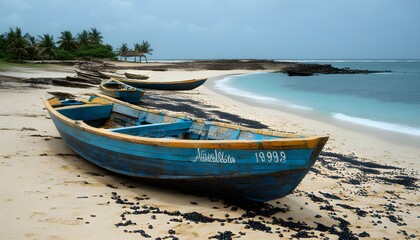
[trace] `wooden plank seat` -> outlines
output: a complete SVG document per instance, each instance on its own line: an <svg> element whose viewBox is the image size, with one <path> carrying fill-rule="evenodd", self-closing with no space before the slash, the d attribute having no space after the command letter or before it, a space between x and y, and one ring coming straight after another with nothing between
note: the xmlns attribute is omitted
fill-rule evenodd
<svg viewBox="0 0 420 240"><path fill-rule="evenodd" d="M121 133L136 136L144 136L157 138L164 137L176 137L183 134L187 133L191 126L193 122L191 121L180 121L182 122L168 123L157 123L141 125L109 129L107 130L117 133Z"/></svg>

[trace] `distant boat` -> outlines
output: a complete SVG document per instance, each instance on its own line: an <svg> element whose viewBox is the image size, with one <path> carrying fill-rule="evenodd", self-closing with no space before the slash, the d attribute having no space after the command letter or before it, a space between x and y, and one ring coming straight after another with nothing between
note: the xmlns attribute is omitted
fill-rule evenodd
<svg viewBox="0 0 420 240"><path fill-rule="evenodd" d="M105 95L109 96L131 103L138 103L144 94L144 93L145 92L140 89L130 86L124 83L114 79L113 79L102 82L100 85L100 89Z"/></svg>
<svg viewBox="0 0 420 240"><path fill-rule="evenodd" d="M50 116L65 143L78 154L87 160L108 170L149 181L209 193L214 193L259 201L267 201L283 197L291 193L298 185L316 161L329 137L304 136L247 128L230 124L207 121L160 110L151 110L130 104L96 93L83 99L61 100L54 98L44 98L44 103Z"/></svg>
<svg viewBox="0 0 420 240"><path fill-rule="evenodd" d="M196 88L202 85L207 79L208 78L200 79L196 79L186 80L162 82L148 81L137 80L125 78L126 79L119 78L119 80L125 83L138 88L146 89L167 90L191 90Z"/></svg>
<svg viewBox="0 0 420 240"><path fill-rule="evenodd" d="M76 69L73 70L77 73L78 76L93 78L99 78L101 77L98 72L88 71Z"/></svg>
<svg viewBox="0 0 420 240"><path fill-rule="evenodd" d="M146 80L150 77L149 76L142 74L137 74L133 73L125 72L125 75L127 78L134 79Z"/></svg>

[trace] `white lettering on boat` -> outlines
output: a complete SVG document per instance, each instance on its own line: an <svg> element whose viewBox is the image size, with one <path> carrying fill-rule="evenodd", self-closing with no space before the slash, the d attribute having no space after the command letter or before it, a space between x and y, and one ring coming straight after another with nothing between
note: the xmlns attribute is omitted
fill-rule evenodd
<svg viewBox="0 0 420 240"><path fill-rule="evenodd" d="M261 151L255 153L256 162L259 163L272 163L270 162L277 163L285 163L286 161L286 153L283 151L267 151L265 152Z"/></svg>
<svg viewBox="0 0 420 240"><path fill-rule="evenodd" d="M227 154L224 153L226 152L216 150L207 152L206 150L200 150L198 147L197 151L197 155L193 162L199 161L200 162L220 163L224 164L231 163L235 163L236 161L237 160L233 157Z"/></svg>

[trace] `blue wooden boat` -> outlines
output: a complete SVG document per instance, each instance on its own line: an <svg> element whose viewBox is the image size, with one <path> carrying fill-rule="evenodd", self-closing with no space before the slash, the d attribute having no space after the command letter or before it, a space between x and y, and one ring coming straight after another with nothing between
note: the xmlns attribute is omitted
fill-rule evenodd
<svg viewBox="0 0 420 240"><path fill-rule="evenodd" d="M161 82L146 80L139 80L124 78L119 78L119 80L129 85L139 88L145 89L166 90L191 90L196 88L204 84L207 79L208 78L200 79L181 80L179 81L166 81L168 82L162 81Z"/></svg>
<svg viewBox="0 0 420 240"><path fill-rule="evenodd" d="M197 119L180 114L148 109L133 105L99 94L95 94L71 101L71 105L66 101L61 101L56 98L44 98L44 103L63 140L68 146L85 159L99 166L114 172L147 180L207 192L211 192L259 201L268 201L286 196L294 190L314 164L328 137L312 137L246 128L240 126ZM73 105L79 101L80 105Z"/></svg>
<svg viewBox="0 0 420 240"><path fill-rule="evenodd" d="M107 80L102 82L100 85L100 90L106 95L131 103L138 103L144 94L144 91L126 84L115 79L110 79L112 80Z"/></svg>

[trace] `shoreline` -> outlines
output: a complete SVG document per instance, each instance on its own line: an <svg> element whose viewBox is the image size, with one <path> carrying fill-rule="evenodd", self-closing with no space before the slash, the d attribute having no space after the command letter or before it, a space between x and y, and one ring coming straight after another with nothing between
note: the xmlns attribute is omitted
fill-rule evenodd
<svg viewBox="0 0 420 240"><path fill-rule="evenodd" d="M211 83L204 86L210 90L215 94L218 94L226 96L236 102L241 102L246 104L244 105L249 105L270 110L275 110L279 112L291 114L299 117L318 122L325 122L338 128L368 136L379 141L384 141L391 144L396 144L403 147L415 148L420 145L420 136L410 135L406 133L397 132L379 128L362 125L333 118L332 116L319 114L315 112L296 109L285 107L264 102L253 101L252 99L245 97L228 93L222 90L221 92L217 86L217 82L221 81L233 75L221 76L212 80L207 82ZM257 74L260 72L250 72L243 75L252 74ZM419 155L420 160L420 151L418 151Z"/></svg>
<svg viewBox="0 0 420 240"><path fill-rule="evenodd" d="M0 98L3 104L0 114L0 146L0 205L1 223L0 236L11 239L94 239L98 238L135 239L139 237L193 239L216 239L226 236L243 239L267 239L312 237L321 238L357 237L361 239L414 238L419 236L419 221L418 164L411 163L406 159L419 159L419 152L403 152L403 148L317 121L274 110L260 108L231 98L213 90L211 86L215 81L228 75L255 72L248 70L218 71L214 70L187 71L182 70L172 70L163 72L151 72L151 77L167 80L209 77L208 83L194 90L169 93L156 90L147 91L141 104L151 108L182 112L194 116L237 123L246 126L294 132L307 135L329 135L330 139L314 166L293 193L283 198L264 203L257 203L233 199L199 195L193 192L183 192L159 186L146 184L141 181L112 173L92 164L78 156L64 144L44 108L41 99L46 92L86 93L100 90L95 87L85 89L24 82L0 77ZM40 70L37 76L47 78L56 73Z"/></svg>

